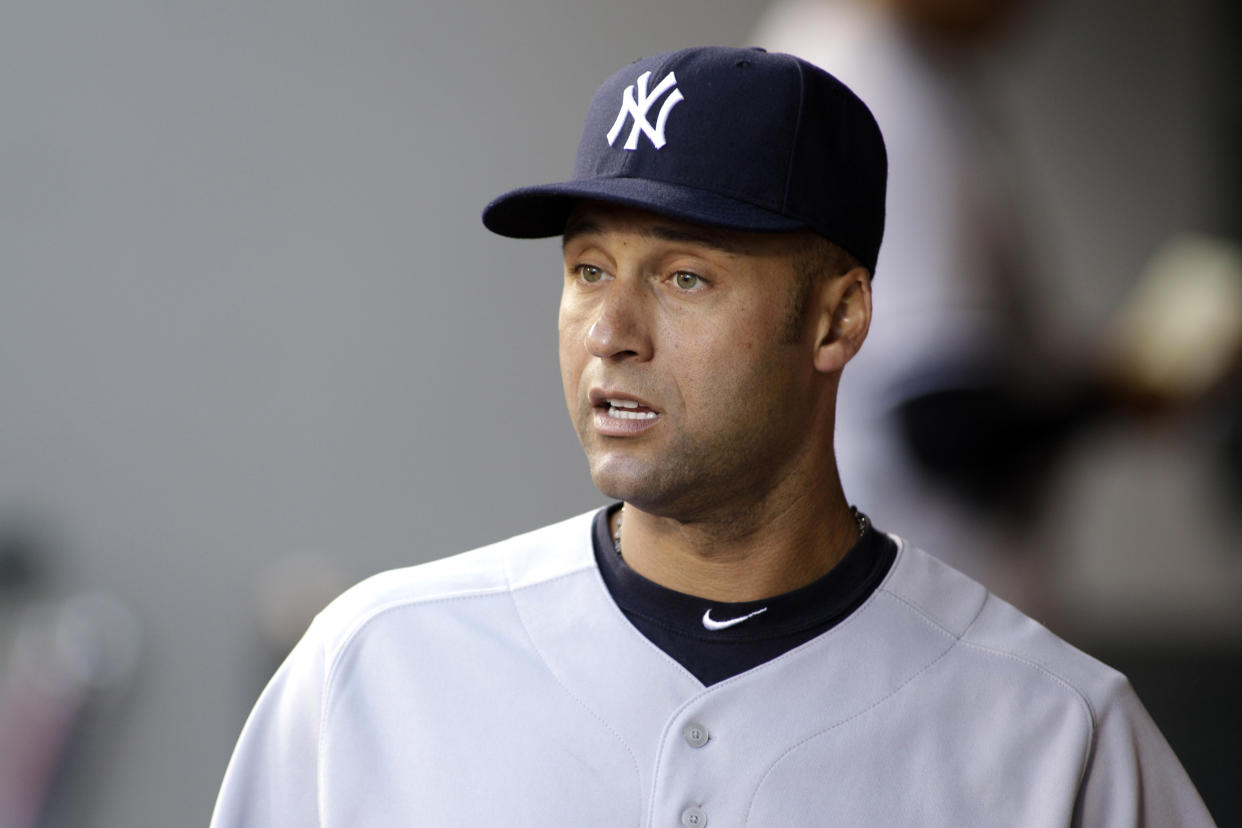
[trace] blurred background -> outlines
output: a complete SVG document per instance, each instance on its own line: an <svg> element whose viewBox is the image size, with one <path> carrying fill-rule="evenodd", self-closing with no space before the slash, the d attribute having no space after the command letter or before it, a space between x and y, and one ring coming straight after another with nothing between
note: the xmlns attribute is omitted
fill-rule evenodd
<svg viewBox="0 0 1242 828"><path fill-rule="evenodd" d="M748 44L777 35L767 2L479 3L353 2L177 3L125 0L80 4L8 0L0 11L0 827L89 825L104 828L205 824L234 741L258 691L314 611L347 584L378 570L442 557L600 504L564 412L556 363L557 241L502 241L481 228L479 209L507 187L567 177L587 100L604 77L633 58L693 43ZM1033 271L1025 283L1045 343L1071 356L1126 337L1119 319L1153 273L1208 267L1162 257L1180 240L1205 238L1226 272L1242 225L1242 123L1236 91L1241 13L1226 0L1030 0L1018 24L980 53L972 71L1006 126L1007 169L1023 180L1024 231ZM1236 797L1242 692L1242 403L1228 376L1213 384L1101 415L1045 453L1038 508L1024 509L1018 533L1040 563L1011 597L1062 635L1127 671L1223 826L1242 824ZM884 529L904 523L869 507ZM886 301L883 269L875 289L877 307Z"/></svg>

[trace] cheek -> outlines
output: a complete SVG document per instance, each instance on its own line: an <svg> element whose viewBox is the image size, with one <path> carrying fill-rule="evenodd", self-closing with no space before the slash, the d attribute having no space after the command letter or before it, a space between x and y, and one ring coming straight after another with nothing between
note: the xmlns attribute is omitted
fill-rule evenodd
<svg viewBox="0 0 1242 828"><path fill-rule="evenodd" d="M578 316L562 302L558 317L558 350L562 381L567 401L572 405L581 372L587 355Z"/></svg>
<svg viewBox="0 0 1242 828"><path fill-rule="evenodd" d="M563 291L558 310L558 330L561 340L562 349L567 344L567 337L583 334L583 324L589 313L589 308L582 298L571 292L568 284Z"/></svg>
<svg viewBox="0 0 1242 828"><path fill-rule="evenodd" d="M679 372L679 383L683 394L697 401L697 409L709 412L712 417L726 416L722 411L731 411L746 416L754 416L756 407L766 409L779 404L781 394L774 391L793 382L792 372L797 370L798 350L782 343L774 337L771 330L757 331L745 325L738 325L715 331L711 336L696 340L685 337L678 352L682 368ZM729 399L732 403L723 409L712 403Z"/></svg>
<svg viewBox="0 0 1242 828"><path fill-rule="evenodd" d="M665 377L675 388L676 394L686 407L685 415L693 419L719 416L714 404L723 399L731 399L738 391L738 374L742 363L746 361L746 346L725 329L717 330L714 326L689 330L682 328L672 328L662 331L661 341L664 358Z"/></svg>
<svg viewBox="0 0 1242 828"><path fill-rule="evenodd" d="M569 339L575 326L575 315L574 310L567 296L563 294L559 305L557 321L558 325L558 337L560 353L563 361L565 356Z"/></svg>

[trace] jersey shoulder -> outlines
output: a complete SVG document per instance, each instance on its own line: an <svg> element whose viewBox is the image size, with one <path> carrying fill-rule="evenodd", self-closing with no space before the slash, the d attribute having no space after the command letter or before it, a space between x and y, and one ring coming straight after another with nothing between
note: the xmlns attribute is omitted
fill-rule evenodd
<svg viewBox="0 0 1242 828"><path fill-rule="evenodd" d="M365 579L341 594L317 615L308 634L330 651L336 650L359 629L375 618L394 609L433 602L466 601L500 595L594 568L595 564L591 546L591 523L595 512L589 512L497 542L437 560L382 572Z"/></svg>
<svg viewBox="0 0 1242 828"><path fill-rule="evenodd" d="M965 574L898 537L898 559L881 589L957 639L957 650L991 663L990 669L1000 673L1011 672L1017 677L1034 673L1043 677L1045 687L1083 702L1097 725L1103 708L1132 693L1123 674L1075 647Z"/></svg>

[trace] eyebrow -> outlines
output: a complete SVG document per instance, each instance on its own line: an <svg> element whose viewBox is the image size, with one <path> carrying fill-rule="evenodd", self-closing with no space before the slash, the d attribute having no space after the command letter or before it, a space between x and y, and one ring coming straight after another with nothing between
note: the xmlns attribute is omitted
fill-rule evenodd
<svg viewBox="0 0 1242 828"><path fill-rule="evenodd" d="M562 247L563 249L575 238L579 236L597 233L601 232L601 228L597 223L575 218L571 218L567 223L562 235Z"/></svg>
<svg viewBox="0 0 1242 828"><path fill-rule="evenodd" d="M707 227L679 227L660 225L643 228L642 236L666 241L698 244L728 253L739 253L744 251L744 247L734 235L728 231ZM585 219L571 219L564 230L562 244L563 248L578 236L604 232L602 226L596 222Z"/></svg>

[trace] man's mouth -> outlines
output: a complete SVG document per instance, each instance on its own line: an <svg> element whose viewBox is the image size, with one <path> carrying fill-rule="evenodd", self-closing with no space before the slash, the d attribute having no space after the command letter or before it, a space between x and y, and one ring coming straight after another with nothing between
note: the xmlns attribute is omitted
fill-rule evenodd
<svg viewBox="0 0 1242 828"><path fill-rule="evenodd" d="M607 412L608 416L620 419L643 420L654 419L659 416L658 412L635 401L623 399L606 399L600 407Z"/></svg>
<svg viewBox="0 0 1242 828"><path fill-rule="evenodd" d="M590 392L590 401L594 410L593 424L595 432L606 437L634 437L656 427L662 417L662 413L641 400L600 389L595 389Z"/></svg>

